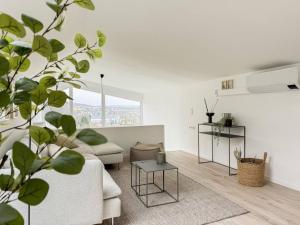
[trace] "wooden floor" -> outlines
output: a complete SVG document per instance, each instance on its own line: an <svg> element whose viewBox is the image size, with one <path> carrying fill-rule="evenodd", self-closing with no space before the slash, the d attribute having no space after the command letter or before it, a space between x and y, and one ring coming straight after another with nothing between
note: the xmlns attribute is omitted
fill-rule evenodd
<svg viewBox="0 0 300 225"><path fill-rule="evenodd" d="M180 172L207 187L224 196L248 210L250 213L211 224L215 225L271 225L269 224L278 225L300 225L300 192L292 190L276 184L270 183L266 184L264 187L258 188L247 187L238 184L236 175L229 177L227 168L221 166L216 164L202 164L200 166L197 162L197 157L186 152L180 151L173 152L168 152L167 155L168 162L172 163L178 167Z"/></svg>

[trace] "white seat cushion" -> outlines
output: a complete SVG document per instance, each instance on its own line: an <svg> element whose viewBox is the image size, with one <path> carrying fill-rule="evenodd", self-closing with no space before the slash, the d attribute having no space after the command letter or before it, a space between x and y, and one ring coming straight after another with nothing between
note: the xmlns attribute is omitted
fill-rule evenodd
<svg viewBox="0 0 300 225"><path fill-rule="evenodd" d="M113 154L120 153L124 152L124 149L117 145L113 143L109 142L107 142L107 143L95 146L91 146L95 155L99 156L100 155L108 155Z"/></svg>
<svg viewBox="0 0 300 225"><path fill-rule="evenodd" d="M121 189L119 187L112 178L109 173L105 170L103 170L103 198L104 200L117 197L121 195Z"/></svg>

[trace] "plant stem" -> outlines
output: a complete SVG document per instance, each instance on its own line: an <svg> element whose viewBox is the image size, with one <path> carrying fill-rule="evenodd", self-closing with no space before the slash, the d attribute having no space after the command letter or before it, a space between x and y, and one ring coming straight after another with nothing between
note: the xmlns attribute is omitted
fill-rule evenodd
<svg viewBox="0 0 300 225"><path fill-rule="evenodd" d="M69 4L68 3L69 0L66 0L66 1L63 5L60 11L58 12L57 13L55 17L51 23L50 23L46 29L42 34L42 36L44 36L49 32L55 28L52 27L55 22L56 22L59 17L67 7L68 6L72 4L73 3Z"/></svg>

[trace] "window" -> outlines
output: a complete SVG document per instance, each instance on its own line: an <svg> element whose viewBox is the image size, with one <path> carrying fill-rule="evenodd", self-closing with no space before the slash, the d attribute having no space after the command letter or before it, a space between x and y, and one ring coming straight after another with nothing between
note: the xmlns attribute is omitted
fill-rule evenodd
<svg viewBox="0 0 300 225"><path fill-rule="evenodd" d="M70 96L73 100L68 99L65 105L61 108L57 108L48 106L34 118L33 123L43 126L45 125L44 117L47 112L54 111L64 114L72 114L76 122L77 128L93 128L107 126L117 126L136 125L142 123L142 101L142 97L127 91L116 91L116 89L107 89L109 94L104 94L103 99L99 92L82 89L71 88L63 89L69 97ZM125 98L117 97L112 95L122 96L122 95L126 96ZM97 90L97 87L91 87L92 90ZM127 99L126 97L130 98L134 100ZM51 127L48 123L47 125Z"/></svg>
<svg viewBox="0 0 300 225"><path fill-rule="evenodd" d="M106 126L127 125L131 125L140 124L141 122L141 103L137 101L134 101L122 98L106 95L105 98L105 124Z"/></svg>
<svg viewBox="0 0 300 225"><path fill-rule="evenodd" d="M73 88L73 115L76 121L77 127L80 128L94 127L98 127L102 126L102 113L101 94L94 92L85 90L77 89Z"/></svg>

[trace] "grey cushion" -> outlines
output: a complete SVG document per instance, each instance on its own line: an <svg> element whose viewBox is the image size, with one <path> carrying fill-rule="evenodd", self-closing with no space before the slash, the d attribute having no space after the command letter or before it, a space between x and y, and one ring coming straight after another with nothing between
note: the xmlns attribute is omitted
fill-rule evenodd
<svg viewBox="0 0 300 225"><path fill-rule="evenodd" d="M137 141L136 145L131 148L130 153L130 160L131 162L135 161L148 160L152 160L156 159L156 156L158 152L164 152L164 147L163 143L153 144L145 144L138 142Z"/></svg>
<svg viewBox="0 0 300 225"><path fill-rule="evenodd" d="M100 155L104 155L115 154L124 152L124 149L117 145L111 142L107 142L107 143L95 146L90 146L93 150L94 154L98 156Z"/></svg>
<svg viewBox="0 0 300 225"><path fill-rule="evenodd" d="M155 160L156 158L157 153L160 152L160 148L150 150L144 151L146 150L141 150L133 148L131 148L130 155L130 162L136 161L147 160Z"/></svg>
<svg viewBox="0 0 300 225"><path fill-rule="evenodd" d="M146 144L139 142L137 142L133 148L144 151L153 150L158 149L159 147L160 151L164 152L164 145L163 143L153 144Z"/></svg>

